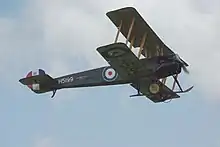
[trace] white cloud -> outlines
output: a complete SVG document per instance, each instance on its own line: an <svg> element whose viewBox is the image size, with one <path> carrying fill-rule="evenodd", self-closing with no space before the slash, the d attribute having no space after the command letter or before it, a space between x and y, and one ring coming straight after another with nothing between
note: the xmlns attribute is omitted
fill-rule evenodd
<svg viewBox="0 0 220 147"><path fill-rule="evenodd" d="M143 2L139 0L105 1L100 0L95 2L91 1L82 1L58 0L54 1L50 0L35 0L28 4L22 13L19 18L14 19L10 18L0 18L0 25L1 29L0 34L1 41L0 44L0 64L1 66L0 73L5 75L9 67L19 74L22 74L24 71L39 67L46 68L49 74L56 76L95 67L107 64L95 50L98 46L107 44L113 41L116 29L111 23L105 15L107 11L119 8L125 6L135 6L141 14L147 21L161 38L174 50L182 56L191 66L192 74L191 78L198 88L203 88L207 93L217 97L219 93L218 87L219 87L220 76L218 75L219 69L217 65L220 63L220 52L218 48L220 45L218 39L220 36L219 23L220 25L219 12L220 5L208 3L208 6L202 1L169 0L169 3L161 0ZM207 8L207 11L200 11Z"/></svg>

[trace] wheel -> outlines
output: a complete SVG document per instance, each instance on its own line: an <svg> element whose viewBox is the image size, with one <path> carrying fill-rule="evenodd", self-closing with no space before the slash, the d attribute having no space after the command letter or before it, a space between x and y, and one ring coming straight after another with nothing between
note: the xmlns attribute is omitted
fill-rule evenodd
<svg viewBox="0 0 220 147"><path fill-rule="evenodd" d="M156 94L160 91L160 87L159 84L155 83L151 84L150 83L149 90L152 94Z"/></svg>

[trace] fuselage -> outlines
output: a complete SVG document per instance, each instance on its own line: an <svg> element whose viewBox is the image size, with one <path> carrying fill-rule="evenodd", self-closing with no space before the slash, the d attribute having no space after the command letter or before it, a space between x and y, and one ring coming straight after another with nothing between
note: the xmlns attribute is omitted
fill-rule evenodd
<svg viewBox="0 0 220 147"><path fill-rule="evenodd" d="M154 57L149 59L145 58L144 59L140 59L141 64L143 65L141 69L137 72L135 78L124 78L119 75L111 66L106 66L81 72L75 73L68 75L56 78L57 82L56 89L66 88L89 87L94 86L103 86L112 85L125 84L129 84L136 81L136 80L140 80L144 78L152 78L159 79L167 77L181 72L181 68L178 62L174 60L167 60L163 58L159 57ZM107 74L112 74L110 75Z"/></svg>

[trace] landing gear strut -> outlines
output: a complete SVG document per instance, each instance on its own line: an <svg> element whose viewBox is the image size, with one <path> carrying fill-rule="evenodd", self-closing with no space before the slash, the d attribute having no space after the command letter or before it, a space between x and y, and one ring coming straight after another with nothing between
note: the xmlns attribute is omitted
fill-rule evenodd
<svg viewBox="0 0 220 147"><path fill-rule="evenodd" d="M174 79L180 89L180 91L173 91L176 93L185 93L190 91L190 89L191 91L194 86L192 86L185 90L183 90L179 82L180 81L178 81L176 76L173 76Z"/></svg>
<svg viewBox="0 0 220 147"><path fill-rule="evenodd" d="M56 92L56 90L53 90L53 93L51 97L52 98L55 96Z"/></svg>
<svg viewBox="0 0 220 147"><path fill-rule="evenodd" d="M130 97L145 96L144 95L140 93L140 83L138 81L137 86L137 94L133 95L130 95Z"/></svg>

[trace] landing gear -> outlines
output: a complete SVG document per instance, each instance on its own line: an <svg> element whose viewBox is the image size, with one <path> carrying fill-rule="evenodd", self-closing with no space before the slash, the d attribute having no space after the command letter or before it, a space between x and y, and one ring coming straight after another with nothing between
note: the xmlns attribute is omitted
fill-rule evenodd
<svg viewBox="0 0 220 147"><path fill-rule="evenodd" d="M55 96L56 92L56 90L53 90L53 93L51 97L52 98Z"/></svg>
<svg viewBox="0 0 220 147"><path fill-rule="evenodd" d="M130 95L130 97L145 96L144 95L140 93L140 83L138 81L137 85L138 89L137 87L137 94L133 95Z"/></svg>
<svg viewBox="0 0 220 147"><path fill-rule="evenodd" d="M130 95L130 97L134 97L141 96L145 96L139 92L141 91L138 91L138 93L134 95Z"/></svg>

